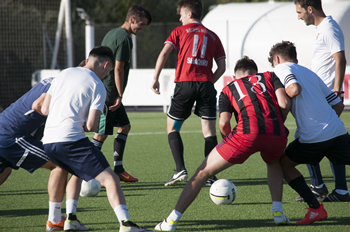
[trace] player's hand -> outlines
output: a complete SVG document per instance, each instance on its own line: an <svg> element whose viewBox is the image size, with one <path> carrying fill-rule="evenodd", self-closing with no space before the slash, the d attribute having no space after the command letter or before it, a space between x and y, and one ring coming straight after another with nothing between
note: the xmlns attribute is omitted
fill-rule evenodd
<svg viewBox="0 0 350 232"><path fill-rule="evenodd" d="M160 94L160 93L159 89L160 91L159 82L158 80L154 80L152 85L151 88L152 89L154 93L159 94Z"/></svg>
<svg viewBox="0 0 350 232"><path fill-rule="evenodd" d="M109 110L113 112L119 108L120 107L122 98L118 96L116 99L115 104L110 106L109 105Z"/></svg>

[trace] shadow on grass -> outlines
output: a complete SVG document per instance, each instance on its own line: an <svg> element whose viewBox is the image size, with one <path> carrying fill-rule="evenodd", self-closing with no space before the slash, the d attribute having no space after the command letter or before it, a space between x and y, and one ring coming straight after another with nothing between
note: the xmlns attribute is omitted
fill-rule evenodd
<svg viewBox="0 0 350 232"><path fill-rule="evenodd" d="M0 216L9 217L14 217L31 216L44 215L48 215L49 208L45 208L43 209L27 209L9 210L0 210ZM84 212L99 211L103 211L107 210L105 208L89 207L83 208L85 207L79 207L78 212ZM62 213L65 212L65 208L62 208Z"/></svg>
<svg viewBox="0 0 350 232"><path fill-rule="evenodd" d="M47 189L40 189L30 190L26 190L22 189L24 190L16 190L6 191L2 191L0 192L0 196L4 196L11 195L11 196L18 195L35 195L48 194L48 193Z"/></svg>
<svg viewBox="0 0 350 232"><path fill-rule="evenodd" d="M186 220L182 220L180 221L176 231L231 231L234 229L247 229L247 232L249 229L266 228L276 228L276 226L271 219L264 219L260 220L198 220L194 221ZM348 217L336 218L331 217L326 220L309 225L296 225L294 219L291 224L279 227L282 231L284 227L285 228L292 228L297 231L303 230L308 228L316 231L321 226L330 226L335 225L339 226L344 225L348 225ZM117 225L113 222L114 223L89 223L85 225L94 225L94 227L99 227L100 224L105 228L101 229L91 229L91 231L98 231L111 230L115 229ZM134 221L139 225L151 229L161 221Z"/></svg>

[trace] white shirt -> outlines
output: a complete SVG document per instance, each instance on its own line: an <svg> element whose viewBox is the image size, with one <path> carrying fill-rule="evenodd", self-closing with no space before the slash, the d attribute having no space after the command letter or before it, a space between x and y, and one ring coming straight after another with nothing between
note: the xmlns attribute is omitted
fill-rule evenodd
<svg viewBox="0 0 350 232"><path fill-rule="evenodd" d="M343 33L337 22L333 20L331 16L327 16L316 28L316 39L314 44L314 48L312 62L312 70L323 80L327 87L333 90L335 77L335 61L332 55L336 53L344 50L344 38Z"/></svg>
<svg viewBox="0 0 350 232"><path fill-rule="evenodd" d="M89 111L94 109L103 111L106 95L106 91L104 85L94 72L88 69L79 67L77 68L69 68L62 71L53 81L47 94L51 95L51 100L49 108L49 114L46 123L43 140L43 144L61 142L77 141L86 137L84 133L83 126L88 117Z"/></svg>
<svg viewBox="0 0 350 232"><path fill-rule="evenodd" d="M295 139L299 138L300 143L315 143L325 141L347 133L343 123L331 106L340 102L340 100L323 82L315 73L304 67L294 63L284 63L276 66L274 71L286 88L293 83L298 83L302 88L302 92L291 100L292 105L291 112L296 121L297 127L295 134Z"/></svg>

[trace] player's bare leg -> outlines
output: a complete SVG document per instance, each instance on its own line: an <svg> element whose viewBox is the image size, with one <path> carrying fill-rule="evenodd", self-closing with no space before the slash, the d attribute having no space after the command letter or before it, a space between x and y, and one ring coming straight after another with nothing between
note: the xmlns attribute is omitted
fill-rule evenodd
<svg viewBox="0 0 350 232"><path fill-rule="evenodd" d="M270 162L272 163L267 164L267 173L268 185L269 187L272 200L272 212L274 220L274 222L278 225L286 224L290 222L288 218L284 215L282 208L282 203L283 181L283 174L282 167L281 167L279 159L277 160Z"/></svg>
<svg viewBox="0 0 350 232"><path fill-rule="evenodd" d="M162 222L158 224L155 228L157 230L175 230L178 222L185 211L189 206L195 199L206 181L210 177L215 175L220 172L233 165L222 158L215 148L206 158L188 182L183 190L175 207L175 208L167 218Z"/></svg>
<svg viewBox="0 0 350 232"><path fill-rule="evenodd" d="M206 180L212 176L226 169L227 168L232 166L232 164L223 159L216 149L213 149L212 151L197 170L195 174L191 178L186 185L174 209L182 213L183 213L194 200L197 196Z"/></svg>
<svg viewBox="0 0 350 232"><path fill-rule="evenodd" d="M289 159L286 154L283 154L280 161L282 167L283 173L284 178L291 187L303 198L310 208L309 207L307 213L303 219L297 222L297 224L310 224L316 221L322 221L328 217L327 211L323 207L323 205L319 203L316 197L312 192L309 187L306 183L304 178L302 174L294 167L299 164ZM317 215L314 217L310 217L311 214Z"/></svg>
<svg viewBox="0 0 350 232"><path fill-rule="evenodd" d="M121 205L121 204L126 205L126 201L124 195L124 194L120 185L120 181L118 176L114 173L110 167L108 167L102 172L97 176L94 178L98 181L104 185L106 189L108 199L113 210L116 206Z"/></svg>
<svg viewBox="0 0 350 232"><path fill-rule="evenodd" d="M84 231L89 229L83 225L77 218L76 213L77 215L77 208L79 196L81 188L82 179L81 179L74 175L72 175L69 180L66 187L66 212L67 218L64 224L64 230L69 230Z"/></svg>
<svg viewBox="0 0 350 232"><path fill-rule="evenodd" d="M54 229L63 230L65 219L62 215L61 210L62 206L62 202L66 186L67 176L67 172L59 167L55 167L51 172L48 182L49 205L49 213L46 225L47 232ZM41 167L50 169L54 164L50 161L49 161Z"/></svg>

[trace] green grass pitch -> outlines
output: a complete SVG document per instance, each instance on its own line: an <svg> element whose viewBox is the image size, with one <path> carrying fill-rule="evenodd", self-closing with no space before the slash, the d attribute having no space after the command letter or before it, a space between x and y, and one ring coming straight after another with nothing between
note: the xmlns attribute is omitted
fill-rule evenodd
<svg viewBox="0 0 350 232"><path fill-rule="evenodd" d="M210 200L208 187L204 187L197 198L184 214L178 226L178 231L346 231L350 231L350 203L324 203L329 215L327 220L307 226L298 226L294 224L306 214L306 204L294 202L297 195L285 182L283 196L283 210L293 224L286 226L278 227L274 225L271 211L271 201L266 178L266 166L258 154L254 154L243 165L236 165L218 174L218 178L230 179L236 185L238 192L237 197L232 205L217 206ZM184 182L172 187L164 187L164 182L170 178L174 171L175 165L168 144L166 132L166 114L158 112L129 112L132 128L127 141L124 159L124 166L129 173L139 179L139 183L131 184L121 183L126 199L131 219L142 226L151 229L171 212L185 184ZM49 175L49 170L40 169L31 175L23 170L13 171L10 177L0 188L0 231L45 231L45 225L48 215L48 205L47 182ZM97 197L89 198L80 197L78 207L78 218L92 231L119 231L119 225L116 217L108 202L105 189L103 187ZM184 124L181 131L185 152L185 161L189 176L193 174L204 158L204 140L202 136L199 119L192 115ZM321 167L324 179L330 192L334 187L334 183L328 160L324 159L321 163ZM109 162L113 165L113 136L109 136L102 149ZM290 131L289 142L292 141L296 126L290 114L286 124ZM350 130L350 112L344 112L342 118L346 128ZM305 164L297 167L303 174L309 184L309 176ZM347 178L350 179L350 168L347 168ZM65 214L65 202L61 213ZM91 138L93 134L87 134Z"/></svg>

